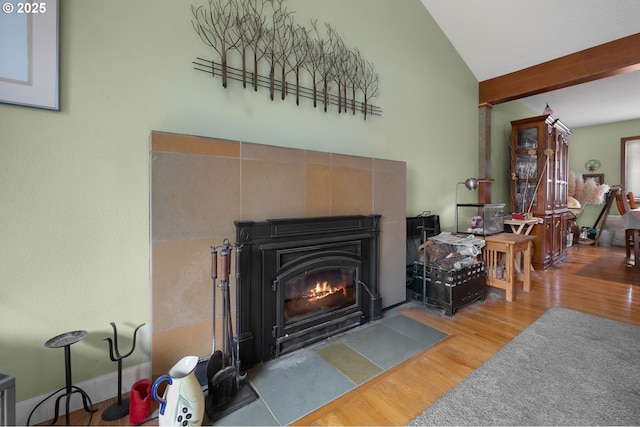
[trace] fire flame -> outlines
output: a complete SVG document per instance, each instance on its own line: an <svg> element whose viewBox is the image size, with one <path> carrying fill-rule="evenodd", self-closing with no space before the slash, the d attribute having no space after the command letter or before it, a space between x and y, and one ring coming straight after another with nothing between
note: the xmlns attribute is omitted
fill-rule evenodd
<svg viewBox="0 0 640 427"><path fill-rule="evenodd" d="M344 293L345 286L341 285L333 287L326 281L321 283L317 281L316 286L309 291L304 294L304 297L308 299L311 302L319 300L335 293L340 292Z"/></svg>

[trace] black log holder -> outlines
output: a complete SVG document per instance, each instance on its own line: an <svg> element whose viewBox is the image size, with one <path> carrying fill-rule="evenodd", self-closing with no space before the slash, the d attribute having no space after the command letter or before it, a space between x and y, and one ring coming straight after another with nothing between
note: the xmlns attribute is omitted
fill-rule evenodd
<svg viewBox="0 0 640 427"><path fill-rule="evenodd" d="M122 360L131 355L135 348L137 332L145 323L140 324L134 331L131 349L127 354L121 355L118 346L118 336L116 326L114 322L110 322L114 332L114 338L105 338L109 345L110 359L113 361L118 363L118 400L105 409L102 415L102 420L107 421L113 421L121 418L129 414L130 398L122 399Z"/></svg>

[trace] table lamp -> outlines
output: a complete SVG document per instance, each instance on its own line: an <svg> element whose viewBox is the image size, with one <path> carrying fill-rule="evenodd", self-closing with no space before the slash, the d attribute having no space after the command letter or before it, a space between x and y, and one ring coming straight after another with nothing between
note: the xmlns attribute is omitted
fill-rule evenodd
<svg viewBox="0 0 640 427"><path fill-rule="evenodd" d="M470 191L474 190L478 188L479 182L476 178L467 178L464 182L458 182L456 186L456 193L455 220L454 218L455 224L455 232L458 233L458 191L459 185L463 184L466 188Z"/></svg>

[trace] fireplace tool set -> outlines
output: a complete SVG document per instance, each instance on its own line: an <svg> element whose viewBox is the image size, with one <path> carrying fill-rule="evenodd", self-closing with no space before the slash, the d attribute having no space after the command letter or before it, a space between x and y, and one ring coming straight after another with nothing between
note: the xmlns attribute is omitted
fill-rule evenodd
<svg viewBox="0 0 640 427"><path fill-rule="evenodd" d="M226 238L221 246L211 246L211 266L213 286L213 337L212 354L208 362L206 372L208 384L208 401L207 409L214 412L224 409L235 397L245 376L240 374L239 343L237 337L234 337L231 314L230 293L230 284L229 279L231 268L231 259L233 250L235 247L235 271L236 283L239 283L240 273L240 260L241 246L237 244L232 244ZM216 349L216 288L220 288L222 296L222 349ZM215 284L219 276L220 284ZM218 272L218 260L221 266Z"/></svg>

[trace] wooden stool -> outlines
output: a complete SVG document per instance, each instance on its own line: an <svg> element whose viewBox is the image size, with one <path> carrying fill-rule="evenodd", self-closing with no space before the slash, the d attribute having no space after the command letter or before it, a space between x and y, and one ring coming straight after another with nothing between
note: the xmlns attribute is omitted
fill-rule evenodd
<svg viewBox="0 0 640 427"><path fill-rule="evenodd" d="M522 275L523 291L530 292L531 260L531 253L532 241L537 237L528 235L503 233L492 236L486 236L485 239L486 244L483 249L483 257L485 262L486 280L486 284L493 287L506 290L506 300L511 301L515 300L516 258L515 254L522 253L523 264ZM504 265L504 273L501 279L499 273L501 265Z"/></svg>

